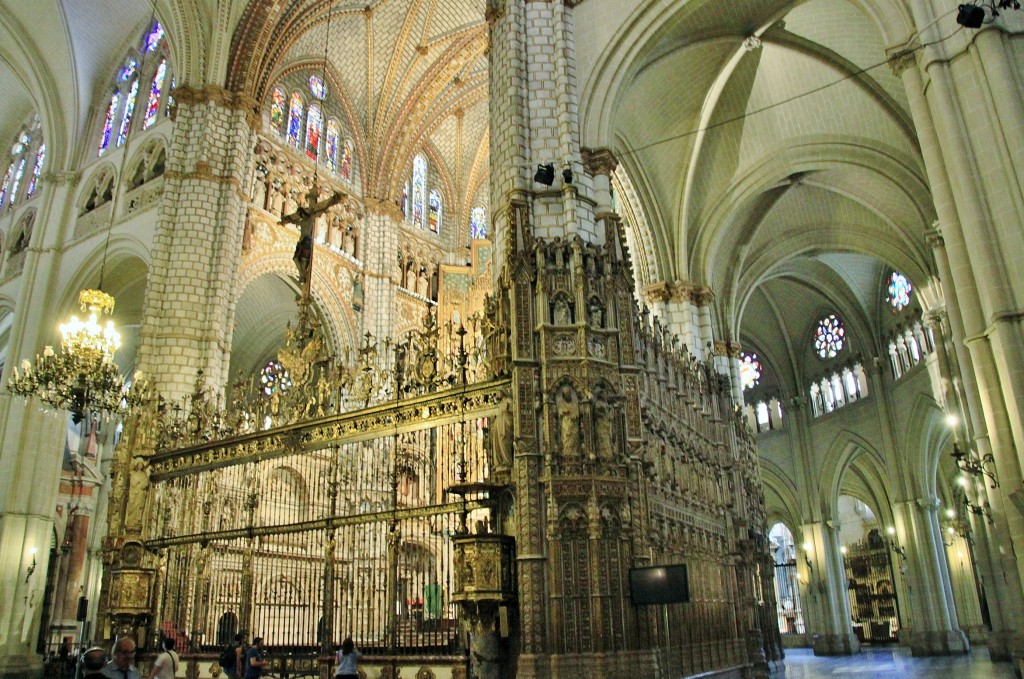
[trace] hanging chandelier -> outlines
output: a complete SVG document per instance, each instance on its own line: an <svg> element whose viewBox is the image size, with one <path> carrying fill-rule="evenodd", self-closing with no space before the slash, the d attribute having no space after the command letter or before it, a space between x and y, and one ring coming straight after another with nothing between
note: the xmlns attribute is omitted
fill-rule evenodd
<svg viewBox="0 0 1024 679"><path fill-rule="evenodd" d="M61 350L56 353L50 345L44 348L42 355L37 355L34 366L27 360L22 361L20 373L16 367L8 384L9 391L22 397L34 397L54 408L71 412L74 423L80 422L88 413L110 416L127 411L130 406L129 393L119 369L113 360L114 354L121 345L121 339L111 319L102 327L98 320L101 316L112 314L115 302L112 296L100 290L86 289L79 293L80 309L89 315L85 321L72 314L68 322L60 324L62 339Z"/></svg>

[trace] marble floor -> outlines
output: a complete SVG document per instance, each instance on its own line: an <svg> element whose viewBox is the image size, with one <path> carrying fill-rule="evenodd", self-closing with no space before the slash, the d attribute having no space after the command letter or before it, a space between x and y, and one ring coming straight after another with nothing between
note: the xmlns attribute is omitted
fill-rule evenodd
<svg viewBox="0 0 1024 679"><path fill-rule="evenodd" d="M822 679L826 678L871 679L907 678L922 679L941 679L946 677L960 679L1014 679L1014 671L1009 663L993 663L989 658L987 648L977 647L967 656L913 658L908 649L894 648L864 648L859 655L840 657L817 657L808 649L787 649L785 661L785 679Z"/></svg>

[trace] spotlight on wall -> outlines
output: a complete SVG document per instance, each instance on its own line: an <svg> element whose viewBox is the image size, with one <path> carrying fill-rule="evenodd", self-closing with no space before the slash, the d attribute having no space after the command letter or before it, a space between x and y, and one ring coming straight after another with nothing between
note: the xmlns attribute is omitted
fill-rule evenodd
<svg viewBox="0 0 1024 679"><path fill-rule="evenodd" d="M538 165L534 177L534 181L549 187L553 184L554 178L554 164L546 164L544 165Z"/></svg>
<svg viewBox="0 0 1024 679"><path fill-rule="evenodd" d="M961 4L958 8L958 12L956 20L958 24L966 28L976 29L981 27L983 23L985 14L983 7L972 4Z"/></svg>

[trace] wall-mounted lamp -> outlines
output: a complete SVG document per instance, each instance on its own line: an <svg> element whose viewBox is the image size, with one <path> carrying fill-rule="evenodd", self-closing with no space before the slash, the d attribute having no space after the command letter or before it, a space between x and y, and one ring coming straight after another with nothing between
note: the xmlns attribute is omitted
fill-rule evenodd
<svg viewBox="0 0 1024 679"><path fill-rule="evenodd" d="M986 465L993 463L994 459L992 455L988 454L983 457L979 458L970 450L965 451L960 448L958 443L954 442L952 455L957 466L962 472L976 476L983 476L988 478L993 489L997 488L999 484L994 472L986 467ZM966 483L960 483L966 487Z"/></svg>
<svg viewBox="0 0 1024 679"><path fill-rule="evenodd" d="M802 546L803 547L805 564L807 567L809 574L813 574L813 564L809 557L809 556L813 549L813 545L809 542L805 542Z"/></svg>
<svg viewBox="0 0 1024 679"><path fill-rule="evenodd" d="M30 550L31 561L28 566L26 572L26 577L25 582L27 584L34 573L37 567L37 563L36 558L37 548L33 547Z"/></svg>
<svg viewBox="0 0 1024 679"><path fill-rule="evenodd" d="M886 529L888 536L887 541L891 550L900 556L904 562L907 558L905 548L897 543L896 538L896 531L894 527L890 526Z"/></svg>

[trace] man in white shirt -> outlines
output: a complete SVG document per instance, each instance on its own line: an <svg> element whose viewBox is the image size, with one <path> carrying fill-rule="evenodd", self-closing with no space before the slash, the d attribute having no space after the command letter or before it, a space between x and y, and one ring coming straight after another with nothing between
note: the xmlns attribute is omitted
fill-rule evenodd
<svg viewBox="0 0 1024 679"><path fill-rule="evenodd" d="M109 679L141 679L141 674L133 664L136 651L136 643L129 637L121 637L115 642L112 660L106 665L102 674Z"/></svg>

